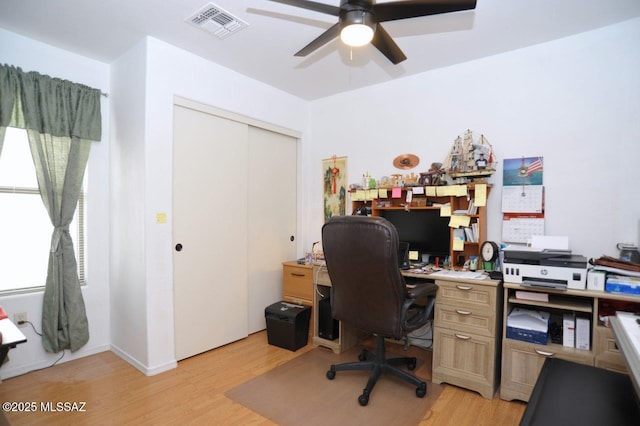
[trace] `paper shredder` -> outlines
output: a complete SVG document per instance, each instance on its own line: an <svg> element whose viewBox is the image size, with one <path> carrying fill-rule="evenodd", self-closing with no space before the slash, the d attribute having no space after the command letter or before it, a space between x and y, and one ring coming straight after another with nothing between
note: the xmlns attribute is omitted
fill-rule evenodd
<svg viewBox="0 0 640 426"><path fill-rule="evenodd" d="M284 302L277 302L265 308L265 316L267 328L268 339L268 343L273 345L294 351L306 345L308 341L309 323L311 311L310 307Z"/></svg>

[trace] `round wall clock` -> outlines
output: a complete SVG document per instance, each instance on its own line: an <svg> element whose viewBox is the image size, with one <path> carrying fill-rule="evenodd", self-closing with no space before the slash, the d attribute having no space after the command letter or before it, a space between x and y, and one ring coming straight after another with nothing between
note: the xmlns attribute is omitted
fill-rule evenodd
<svg viewBox="0 0 640 426"><path fill-rule="evenodd" d="M491 241L484 241L481 246L481 254L483 261L488 262L494 262L498 259L499 247L495 242Z"/></svg>

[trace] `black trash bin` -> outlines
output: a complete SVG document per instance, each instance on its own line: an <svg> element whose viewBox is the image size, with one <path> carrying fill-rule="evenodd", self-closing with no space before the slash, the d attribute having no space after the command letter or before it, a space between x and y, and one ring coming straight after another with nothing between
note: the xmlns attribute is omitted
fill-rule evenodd
<svg viewBox="0 0 640 426"><path fill-rule="evenodd" d="M308 341L309 324L311 309L310 307L283 302L277 302L265 308L265 314L268 338L268 343L280 347L294 351L306 345Z"/></svg>

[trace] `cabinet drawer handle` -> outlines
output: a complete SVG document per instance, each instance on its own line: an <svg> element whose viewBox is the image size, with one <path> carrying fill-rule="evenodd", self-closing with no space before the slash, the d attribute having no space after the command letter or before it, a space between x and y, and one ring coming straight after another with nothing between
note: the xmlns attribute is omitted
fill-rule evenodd
<svg viewBox="0 0 640 426"><path fill-rule="evenodd" d="M461 290L467 291L472 289L474 287L468 286L466 286L456 285L457 288Z"/></svg>
<svg viewBox="0 0 640 426"><path fill-rule="evenodd" d="M464 311L456 309L456 313L460 314L461 315L469 315L472 313L469 311Z"/></svg>
<svg viewBox="0 0 640 426"><path fill-rule="evenodd" d="M540 355L547 357L551 357L555 355L555 353L543 351L539 350L534 348L534 351Z"/></svg>
<svg viewBox="0 0 640 426"><path fill-rule="evenodd" d="M472 337L463 335L457 334L455 334L456 337L463 340L468 340Z"/></svg>
<svg viewBox="0 0 640 426"><path fill-rule="evenodd" d="M292 276L300 277L304 277L305 275L306 274L295 273L291 273Z"/></svg>

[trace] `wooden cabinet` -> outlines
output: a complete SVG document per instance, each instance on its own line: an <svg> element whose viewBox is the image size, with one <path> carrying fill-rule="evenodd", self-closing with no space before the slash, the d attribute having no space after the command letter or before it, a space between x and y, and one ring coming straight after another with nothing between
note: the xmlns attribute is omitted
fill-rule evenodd
<svg viewBox="0 0 640 426"><path fill-rule="evenodd" d="M296 261L283 262L283 300L292 303L309 306L313 306L313 269L311 265L298 264Z"/></svg>
<svg viewBox="0 0 640 426"><path fill-rule="evenodd" d="M547 357L559 358L587 365L593 365L594 359L592 354L588 351L572 348L566 348L561 345L539 345L505 338L502 351L502 377L500 395L501 399L510 400L516 399L524 401L528 401L541 369Z"/></svg>
<svg viewBox="0 0 640 426"><path fill-rule="evenodd" d="M283 280L282 285L283 301L299 305L312 306L312 316L314 311L313 306L313 294L314 290L313 277L313 269L311 265L298 264L296 261L283 262ZM310 321L309 328L309 336L313 337L314 331L313 321Z"/></svg>
<svg viewBox="0 0 640 426"><path fill-rule="evenodd" d="M449 239L449 255L454 267L458 266L471 256L479 256L480 246L486 239L486 206L477 207L473 206L476 195L476 186L481 184L471 184L431 187L420 187L420 189L413 187L395 188L399 195L394 198L392 189L359 190L351 193L352 209L370 208L372 216L385 216L385 212L396 210L400 211L435 210L440 211L441 207L450 208L451 214L469 219L469 224L457 230L453 227L448 227ZM464 228L473 229L473 239L467 236L461 247L454 247L454 233L459 232L465 233ZM490 190L490 185L482 184L488 198Z"/></svg>
<svg viewBox="0 0 640 426"><path fill-rule="evenodd" d="M501 288L500 281L490 280L446 280L436 279L438 290L435 307L432 379L435 384L445 382L479 392L484 398L492 399L496 390L499 376L501 315Z"/></svg>
<svg viewBox="0 0 640 426"><path fill-rule="evenodd" d="M523 288L518 284L504 283L504 305L502 357L502 375L500 393L501 398L507 400L517 399L528 402L545 359L550 356L620 372L626 373L625 362L617 347L613 333L604 323L599 312L602 301L617 301L640 307L640 297L634 296L587 290L577 290L555 291L547 289ZM544 311L557 314L570 313L590 319L590 350L564 346L559 343L553 343L550 338L546 345L526 342L506 338L506 330L507 316L514 307ZM532 301L515 298L515 293L518 289L549 294L549 302Z"/></svg>

